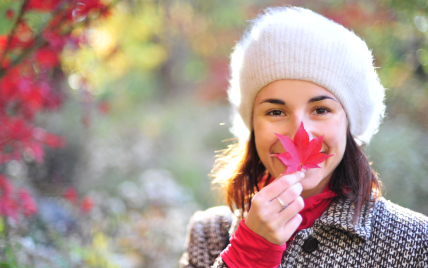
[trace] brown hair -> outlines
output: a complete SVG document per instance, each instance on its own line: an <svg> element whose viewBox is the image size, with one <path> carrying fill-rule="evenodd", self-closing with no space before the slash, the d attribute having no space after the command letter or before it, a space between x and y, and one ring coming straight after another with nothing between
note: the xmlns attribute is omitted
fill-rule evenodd
<svg viewBox="0 0 428 268"><path fill-rule="evenodd" d="M238 143L231 145L217 157L212 173L215 179L212 183L219 183L222 187L224 191L226 201L231 210L241 209L241 216L251 208L251 200L255 193L259 191L258 183L267 171L260 159L257 153L255 143L254 132L252 132L249 141L244 145ZM346 145L343 158L334 171L329 184L330 189L334 192L338 194L338 198L345 198L350 199L357 209L353 219L355 224L361 212L363 205L370 203L371 198L378 198L382 195L380 189L381 184L377 177L377 174L373 171L367 158L361 148L355 141L348 127Z"/></svg>

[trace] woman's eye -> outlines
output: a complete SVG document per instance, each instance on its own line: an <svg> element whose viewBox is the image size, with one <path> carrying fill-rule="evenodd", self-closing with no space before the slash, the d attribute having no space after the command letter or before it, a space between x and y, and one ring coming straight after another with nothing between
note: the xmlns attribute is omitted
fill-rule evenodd
<svg viewBox="0 0 428 268"><path fill-rule="evenodd" d="M327 108L321 107L320 108L316 108L313 112L315 114L325 114L329 112L329 110Z"/></svg>
<svg viewBox="0 0 428 268"><path fill-rule="evenodd" d="M284 112L283 112L279 110L274 110L269 112L268 111L268 115L276 116L280 116L285 115Z"/></svg>

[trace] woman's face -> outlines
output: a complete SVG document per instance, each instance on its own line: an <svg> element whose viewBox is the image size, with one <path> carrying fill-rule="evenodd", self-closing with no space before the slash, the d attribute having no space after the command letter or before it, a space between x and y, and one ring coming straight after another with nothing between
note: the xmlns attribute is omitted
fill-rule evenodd
<svg viewBox="0 0 428 268"><path fill-rule="evenodd" d="M253 121L256 149L262 162L270 174L276 178L287 169L279 159L271 155L285 152L275 133L293 138L302 121L310 139L324 135L321 152L333 156L318 165L322 168L309 169L301 183L303 187L302 197L306 198L321 193L329 181L334 170L338 165L343 157L346 144L347 121L346 114L342 106L334 95L322 87L310 82L294 80L279 80L268 85L261 90L256 97L253 114Z"/></svg>

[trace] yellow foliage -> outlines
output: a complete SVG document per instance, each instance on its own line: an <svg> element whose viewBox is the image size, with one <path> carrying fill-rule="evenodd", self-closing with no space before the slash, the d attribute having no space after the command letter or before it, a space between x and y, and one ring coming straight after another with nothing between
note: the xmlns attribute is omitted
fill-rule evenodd
<svg viewBox="0 0 428 268"><path fill-rule="evenodd" d="M103 58L106 57L111 54L117 45L117 43L116 36L111 34L109 30L105 28L104 29L100 28L102 29L93 29L88 32L88 42L93 48L95 52L99 58Z"/></svg>
<svg viewBox="0 0 428 268"><path fill-rule="evenodd" d="M137 67L140 66L144 69L151 70L156 68L167 60L167 51L161 45L152 43L153 44L147 44L138 49L134 55L134 53L130 53L131 58L130 58Z"/></svg>
<svg viewBox="0 0 428 268"><path fill-rule="evenodd" d="M97 232L94 236L93 240L93 244L94 248L101 250L106 250L108 245L108 239L105 235L105 234L101 232Z"/></svg>
<svg viewBox="0 0 428 268"><path fill-rule="evenodd" d="M119 51L106 62L105 63L107 68L102 68L102 66L98 66L100 67L99 72L107 72L109 79L114 79L118 78L122 76L128 71L130 67L130 63L128 55L123 52L124 51Z"/></svg>

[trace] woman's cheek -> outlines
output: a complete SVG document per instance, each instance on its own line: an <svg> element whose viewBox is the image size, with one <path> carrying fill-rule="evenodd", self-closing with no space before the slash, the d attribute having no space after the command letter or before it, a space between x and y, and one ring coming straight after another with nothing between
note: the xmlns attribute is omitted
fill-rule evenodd
<svg viewBox="0 0 428 268"><path fill-rule="evenodd" d="M271 145L275 142L268 138L271 136L267 133L255 133L255 139L256 149L259 157L262 163L268 170L270 172L272 171L271 168L272 163L271 162L272 160L270 158Z"/></svg>

